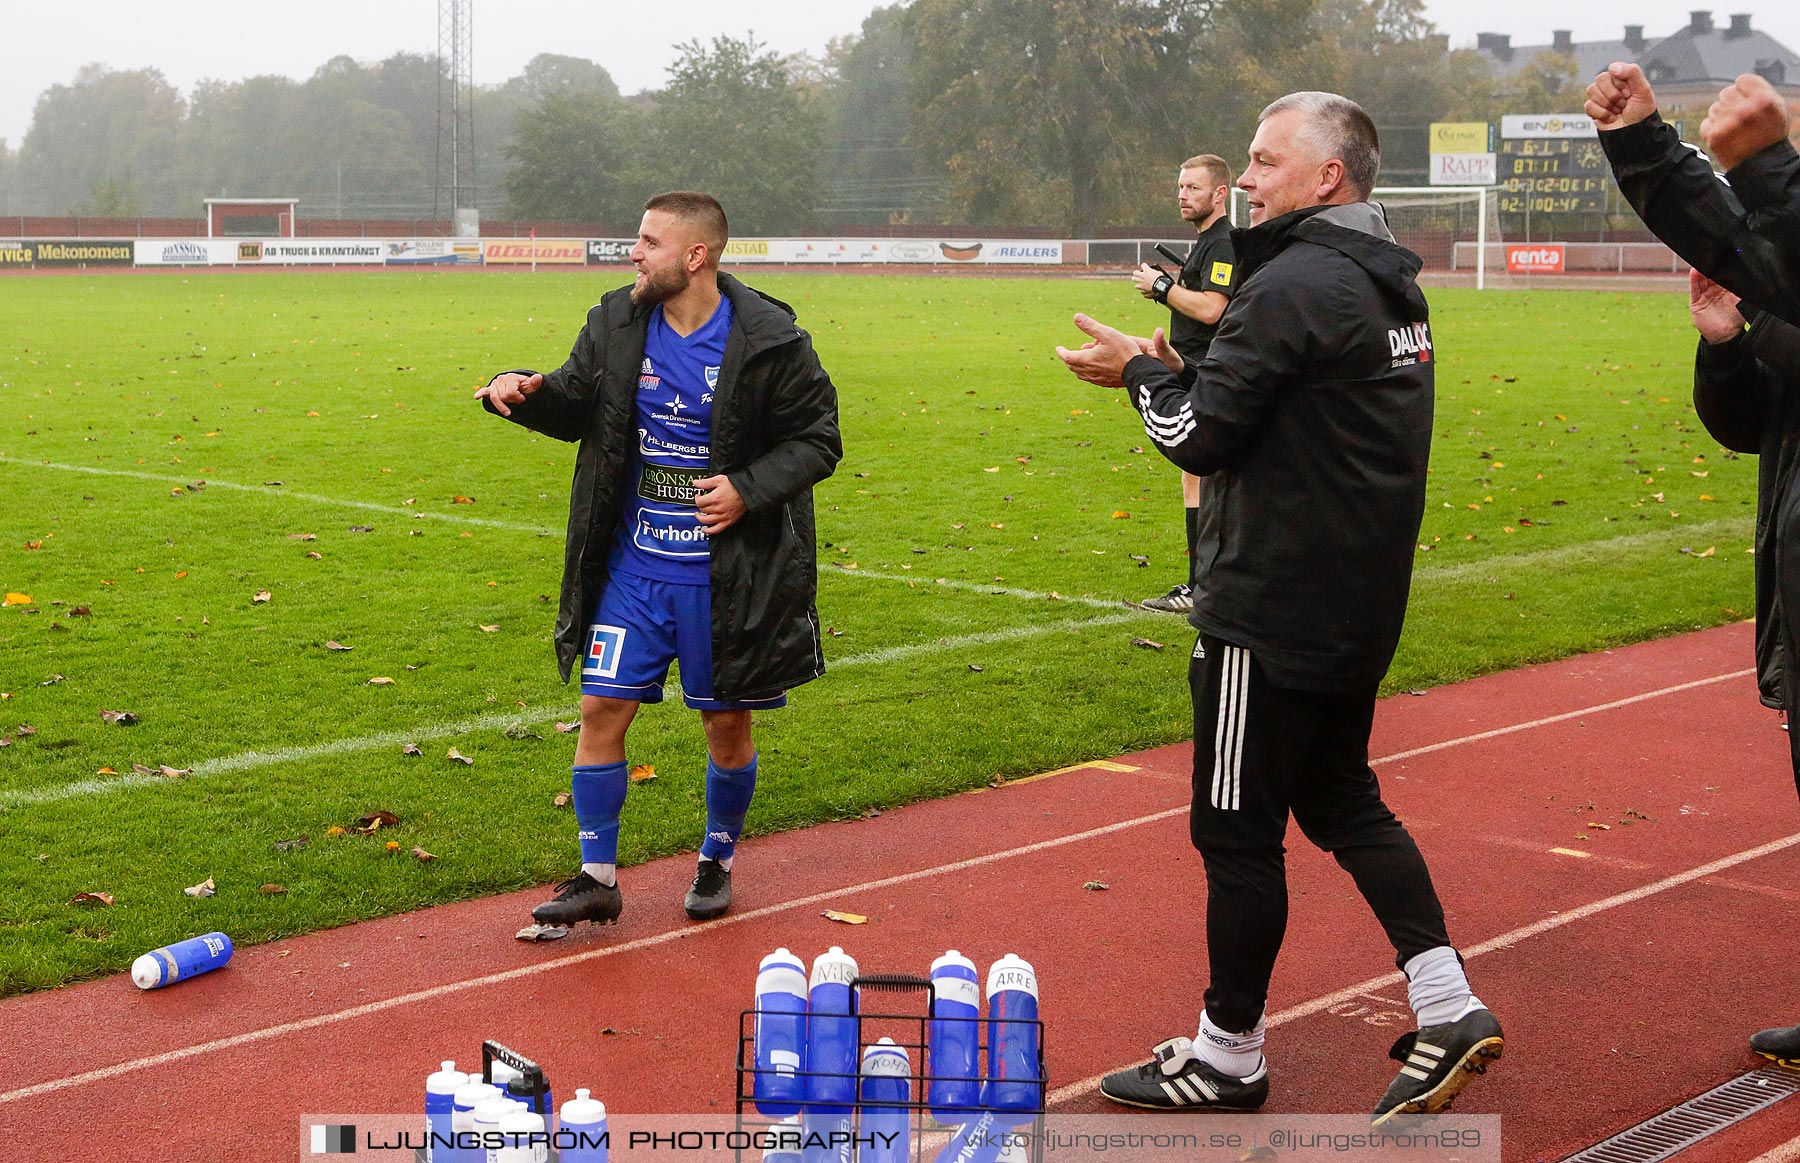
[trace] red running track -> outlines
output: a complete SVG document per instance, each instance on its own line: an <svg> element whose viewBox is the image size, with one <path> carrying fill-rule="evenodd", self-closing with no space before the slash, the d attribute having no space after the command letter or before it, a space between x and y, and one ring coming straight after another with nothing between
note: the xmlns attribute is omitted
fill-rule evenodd
<svg viewBox="0 0 1800 1163"><path fill-rule="evenodd" d="M1107 1110L1093 1084L1167 1036L1193 1031L1204 981L1203 870L1186 837L1189 748L1177 745L848 822L756 839L742 852L733 915L695 926L679 910L692 859L674 858L627 870L622 923L537 946L512 939L541 890L440 907L239 951L231 967L175 988L142 994L123 976L0 1001L0 1133L8 1159L84 1161L123 1158L134 1141L169 1159L286 1159L306 1112L416 1111L422 1078L444 1057L468 1063L488 1036L542 1061L564 1099L586 1084L616 1112L720 1114L732 1110L737 1028L761 955L782 944L808 958L841 943L871 972L922 972L935 954L955 946L984 966L1011 951L1038 967L1054 1110ZM1377 713L1373 751L1389 799L1423 846L1477 991L1505 1024L1507 1057L1458 1101L1459 1114L1501 1113L1506 1161L1554 1160L1760 1064L1743 1043L1752 1029L1800 1020L1800 998L1786 957L1800 876L1800 824L1783 731L1754 698L1750 627L1742 625L1577 658L1384 701ZM1289 858L1293 910L1270 1001L1271 1113L1365 1112L1393 1074L1385 1049L1411 1022L1391 952L1346 876L1297 836ZM1694 1163L1747 1159L1800 1135L1800 1102L1784 1103L1689 1152ZM858 928L823 919L826 907L869 916Z"/></svg>

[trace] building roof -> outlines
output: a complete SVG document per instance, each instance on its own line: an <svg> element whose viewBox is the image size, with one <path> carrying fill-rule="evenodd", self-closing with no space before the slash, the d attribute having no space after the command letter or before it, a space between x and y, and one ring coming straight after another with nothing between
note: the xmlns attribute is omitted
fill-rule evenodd
<svg viewBox="0 0 1800 1163"><path fill-rule="evenodd" d="M1479 33L1476 48L1488 58L1497 75L1506 76L1519 71L1540 54L1555 52L1574 58L1578 77L1592 76L1619 59L1642 64L1652 84L1715 83L1723 86L1744 73L1759 73L1780 87L1800 87L1800 56L1764 32L1753 28L1750 14L1732 14L1727 25L1716 25L1711 11L1692 11L1688 25L1662 38L1644 37L1642 26L1625 26L1622 40L1575 42L1567 31L1556 31L1552 43L1514 47L1506 34Z"/></svg>

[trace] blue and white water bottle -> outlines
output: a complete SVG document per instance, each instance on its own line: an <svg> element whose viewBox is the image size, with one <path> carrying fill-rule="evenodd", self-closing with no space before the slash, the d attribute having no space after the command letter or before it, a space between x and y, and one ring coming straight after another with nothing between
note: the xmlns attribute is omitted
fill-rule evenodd
<svg viewBox="0 0 1800 1163"><path fill-rule="evenodd" d="M452 1133L460 1137L474 1132L474 1111L482 1102L503 1097L500 1089L473 1076L470 1081L455 1091L453 1103ZM486 1151L456 1146L442 1153L443 1163L484 1163Z"/></svg>
<svg viewBox="0 0 1800 1163"><path fill-rule="evenodd" d="M759 1113L777 1118L797 1113L806 1097L805 1060L808 983L804 964L786 948L779 948L761 961L756 982L753 1045L754 1058L753 1093Z"/></svg>
<svg viewBox="0 0 1800 1163"><path fill-rule="evenodd" d="M970 1120L978 1108L980 1099L979 1040L980 985L975 963L952 948L932 963L930 975L934 991L928 1034L928 1074L927 1098L932 1114L942 1123L953 1124Z"/></svg>
<svg viewBox="0 0 1800 1163"><path fill-rule="evenodd" d="M884 1037L877 1044L864 1049L861 1066L861 1100L858 1157L859 1163L906 1163L910 1156L910 1060L906 1049L896 1044L892 1038Z"/></svg>
<svg viewBox="0 0 1800 1163"><path fill-rule="evenodd" d="M989 1067L983 1105L996 1112L1034 1114L1043 1108L1043 1081L1040 1071L1039 1002L1037 981L1033 967L1015 954L1007 954L991 966L986 984L989 1034Z"/></svg>
<svg viewBox="0 0 1800 1163"><path fill-rule="evenodd" d="M475 1106L473 1113L472 1131L481 1145L470 1156L481 1163L493 1163L497 1149L488 1145L498 1143L501 1120L522 1107L514 1100L503 1097L487 1098Z"/></svg>
<svg viewBox="0 0 1800 1163"><path fill-rule="evenodd" d="M563 1105L560 1112L560 1126L555 1136L561 1163L608 1163L609 1143L606 1108L604 1102L591 1098L589 1089L581 1088L576 1091L576 1097Z"/></svg>
<svg viewBox="0 0 1800 1163"><path fill-rule="evenodd" d="M134 960L130 971L133 982L142 990L158 989L222 967L230 961L234 951L230 938L221 931L212 933L175 943L142 955Z"/></svg>
<svg viewBox="0 0 1800 1163"><path fill-rule="evenodd" d="M765 1129L767 1145L763 1148L762 1163L801 1163L801 1142L802 1130L800 1117L795 1114Z"/></svg>
<svg viewBox="0 0 1800 1163"><path fill-rule="evenodd" d="M850 983L860 974L856 960L835 945L815 959L810 975L805 1063L807 1069L809 1109L817 1114L838 1115L849 1114L856 1100L858 1077L856 1003Z"/></svg>
<svg viewBox="0 0 1800 1163"><path fill-rule="evenodd" d="M429 1075L426 1080L425 1107L427 1134L425 1157L428 1163L446 1163L452 1158L449 1152L450 1137L453 1133L454 1101L455 1093L469 1082L469 1075L455 1069L454 1061L442 1061L440 1070Z"/></svg>
<svg viewBox="0 0 1800 1163"><path fill-rule="evenodd" d="M498 1151L489 1154L493 1163L546 1163L548 1152L546 1121L542 1114L526 1108L517 1108L512 1112L502 1117L498 1126L503 1145Z"/></svg>

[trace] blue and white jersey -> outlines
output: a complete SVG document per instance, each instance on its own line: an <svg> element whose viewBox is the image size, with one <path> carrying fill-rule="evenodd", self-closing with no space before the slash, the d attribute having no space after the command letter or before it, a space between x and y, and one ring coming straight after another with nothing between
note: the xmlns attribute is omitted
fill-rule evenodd
<svg viewBox="0 0 1800 1163"><path fill-rule="evenodd" d="M711 319L685 339L668 326L660 303L652 310L636 395L637 456L627 478L635 485L622 496L622 523L609 566L612 571L683 584L708 584L710 547L697 519L695 479L712 475L709 466L712 403L733 316L730 300L722 297Z"/></svg>

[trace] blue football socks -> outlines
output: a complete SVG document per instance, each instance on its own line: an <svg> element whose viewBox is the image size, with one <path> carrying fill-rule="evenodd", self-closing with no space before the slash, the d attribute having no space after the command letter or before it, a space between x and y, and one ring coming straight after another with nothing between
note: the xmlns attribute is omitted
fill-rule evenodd
<svg viewBox="0 0 1800 1163"><path fill-rule="evenodd" d="M709 755L706 779L707 829L700 851L701 859L717 860L729 868L736 844L741 835L755 788L757 773L757 759L754 755L747 765L734 769L719 767Z"/></svg>
<svg viewBox="0 0 1800 1163"><path fill-rule="evenodd" d="M597 864L616 865L620 814L626 798L628 784L627 765L623 762L608 764L574 766L572 770L572 799L577 823L583 865Z"/></svg>

